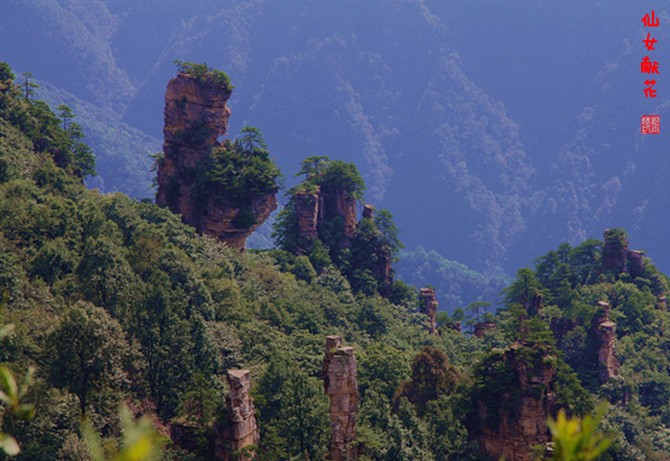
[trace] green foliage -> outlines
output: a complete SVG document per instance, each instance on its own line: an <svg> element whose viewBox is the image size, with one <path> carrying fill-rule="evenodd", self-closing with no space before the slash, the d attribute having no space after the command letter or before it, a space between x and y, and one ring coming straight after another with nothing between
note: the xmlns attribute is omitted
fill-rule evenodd
<svg viewBox="0 0 670 461"><path fill-rule="evenodd" d="M301 168L295 176L305 175L308 182L323 175L326 168L327 168L330 161L329 157L325 156L309 156L301 162Z"/></svg>
<svg viewBox="0 0 670 461"><path fill-rule="evenodd" d="M220 85L230 91L235 87L231 83L229 76L225 72L208 67L206 63L200 63L202 64L181 61L176 59L174 63L177 67L178 72L186 74L199 79L215 83Z"/></svg>
<svg viewBox="0 0 670 461"><path fill-rule="evenodd" d="M330 209L328 205L322 205L318 228L318 238L311 241L305 241L305 237L300 234L298 213L295 206L298 194L310 193L319 195L319 200L336 200L343 195L349 199L362 200L365 185L355 165L340 161L331 161L327 156L310 156L303 161L298 175L305 175L306 179L300 184L288 191L288 202L275 221L272 235L280 249L297 254L303 251L310 251L310 258L317 271L321 272L328 264L334 263L348 279L354 291L370 296L377 292L386 297L390 296L393 288L390 265L402 245L398 238L398 230L393 222L391 213L386 210L381 210L374 220L366 218L359 222L351 242L344 240L345 222L340 213ZM405 290L402 294L402 286L398 286L397 300L402 303L402 296L410 294Z"/></svg>
<svg viewBox="0 0 670 461"><path fill-rule="evenodd" d="M70 121L74 116L73 112L66 106L59 107L62 119L57 118L45 102L33 99L34 91L37 86L32 82L32 74L24 72L24 82L23 86L24 98L20 98L21 88L17 87L9 77L14 77L7 63L3 63L3 74L5 78L0 87L0 117L10 122L31 140L35 151L48 153L57 165L76 177L83 178L95 174L95 158L90 148L81 141L83 134L80 126Z"/></svg>
<svg viewBox="0 0 670 461"><path fill-rule="evenodd" d="M363 200L363 196L365 189L365 184L356 166L352 163L348 163L338 160L333 161L329 161L326 166L321 175L312 177L311 181L325 189L334 189L343 190L348 196L360 201Z"/></svg>
<svg viewBox="0 0 670 461"><path fill-rule="evenodd" d="M298 217L295 208L294 200L290 199L279 213L273 225L272 237L277 247L289 253L296 254L301 246L298 223ZM329 254L327 259L330 259Z"/></svg>
<svg viewBox="0 0 670 461"><path fill-rule="evenodd" d="M288 457L307 454L311 460L323 458L327 424L326 397L323 393L321 383L308 375L293 363L282 353L275 352L270 358L268 368L259 381L255 399L261 409L261 431L276 435L267 441L262 437L259 449L261 459L274 459L270 455L278 456L283 453Z"/></svg>
<svg viewBox="0 0 670 461"><path fill-rule="evenodd" d="M35 412L34 405L23 401L25 395L32 380L33 370L29 370L21 384L17 383L16 379L12 371L8 368L4 366L0 366L0 407L2 411L0 414L0 429L3 429L5 416L8 414L20 419L33 419ZM10 456L18 455L20 451L19 445L11 434L4 432L0 430L0 449ZM4 336L9 332L11 325L4 325L0 331L0 338Z"/></svg>
<svg viewBox="0 0 670 461"><path fill-rule="evenodd" d="M563 410L559 411L556 420L548 419L547 424L552 434L553 449L554 453L551 459L557 461L592 461L600 458L612 442L597 431L597 427L605 412L605 406L601 408L596 416L587 415L582 418L577 417L568 418Z"/></svg>
<svg viewBox="0 0 670 461"><path fill-rule="evenodd" d="M406 282L416 286L434 285L440 304L441 309L451 310L458 306L464 306L475 301L497 301L502 289L511 283L512 279L500 269L490 269L485 272L478 272L460 263L446 259L435 251L428 251L420 246L412 250L401 250L398 254L399 261L395 264L395 269L400 278Z"/></svg>
<svg viewBox="0 0 670 461"><path fill-rule="evenodd" d="M4 83L8 82L12 82L15 78L15 74L13 73L11 68L8 63L4 62L0 62L0 82ZM6 91L6 88L3 88L3 91Z"/></svg>
<svg viewBox="0 0 670 461"><path fill-rule="evenodd" d="M252 199L277 192L281 174L278 168L271 159L259 130L253 127L248 127L242 130L240 137L234 142L227 140L220 146L213 149L207 161L196 170L193 194L195 203L206 203L208 197L213 196L215 200L227 201L238 204L248 205ZM249 222L247 210L245 217Z"/></svg>
<svg viewBox="0 0 670 461"><path fill-rule="evenodd" d="M442 351L428 345L421 353L414 358L412 365L411 378L400 387L394 397L396 408L401 398L405 398L416 407L418 415L422 416L426 412L427 404L441 396L447 396L454 391L461 378L459 373L454 366L450 364L447 356Z"/></svg>
<svg viewBox="0 0 670 461"><path fill-rule="evenodd" d="M129 410L124 406L120 411L123 434L120 446L114 444L104 444L90 424L84 424L83 431L92 456L92 461L159 461L165 440L157 433L149 418L145 417L135 420Z"/></svg>
<svg viewBox="0 0 670 461"><path fill-rule="evenodd" d="M91 401L124 390L124 364L127 360L130 348L120 325L104 310L87 303L80 303L68 311L60 324L48 338L48 360L47 371L50 381L59 388L65 388L77 396L80 406L81 414L85 415Z"/></svg>
<svg viewBox="0 0 670 461"><path fill-rule="evenodd" d="M310 261L306 256L298 256L293 266L290 270L295 275L297 279L310 283L317 277L317 273Z"/></svg>
<svg viewBox="0 0 670 461"><path fill-rule="evenodd" d="M374 218L375 225L381 236L384 245L393 256L397 258L397 253L404 248L398 237L398 230L393 221L393 217L390 211L386 210L378 210Z"/></svg>

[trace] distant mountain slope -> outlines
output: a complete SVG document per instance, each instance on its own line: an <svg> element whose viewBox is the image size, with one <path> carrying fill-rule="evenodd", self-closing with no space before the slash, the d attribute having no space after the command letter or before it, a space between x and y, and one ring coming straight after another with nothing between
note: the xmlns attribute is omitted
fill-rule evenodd
<svg viewBox="0 0 670 461"><path fill-rule="evenodd" d="M70 107L75 115L74 121L81 125L86 136L86 142L93 146L97 161L99 176L88 179L87 184L104 192L122 191L133 198L153 198L156 192L151 188L153 174L150 170L152 163L150 155L162 151L162 142L125 123L114 113L96 106L50 84L40 81L39 98L46 100L53 109L64 103Z"/></svg>
<svg viewBox="0 0 670 461"><path fill-rule="evenodd" d="M659 267L670 271L670 244L657 235L670 224L667 212L670 198L668 136L640 136L637 127L641 113L657 113L669 118L670 82L659 80L657 100L644 100L639 62L645 53L640 20L645 8L655 8L658 15L667 19L668 1L641 6L631 2L593 3L524 2L499 4L456 2L362 2L343 6L334 2L194 2L15 2L2 2L2 54L11 64L95 104L155 138L161 137L164 88L177 59L204 62L228 72L236 86L231 102L235 115L231 133L246 125L260 126L290 184L300 158L321 153L357 163L369 186L369 197L387 208L392 208L404 242L411 247L420 245L481 271L502 266L508 271L568 239L573 243L599 235L603 227L626 226L637 243L658 255ZM103 154L98 167L106 184L117 182L118 167L107 167ZM658 29L658 43L670 43L669 29Z"/></svg>

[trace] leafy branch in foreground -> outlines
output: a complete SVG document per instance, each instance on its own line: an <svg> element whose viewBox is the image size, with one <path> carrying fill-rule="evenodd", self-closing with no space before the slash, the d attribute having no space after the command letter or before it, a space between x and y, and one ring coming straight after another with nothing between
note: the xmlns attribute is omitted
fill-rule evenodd
<svg viewBox="0 0 670 461"><path fill-rule="evenodd" d="M547 424L552 434L553 452L552 461L594 461L607 450L611 443L609 439L598 432L597 427L606 410L606 405L601 405L595 416L587 415L583 418L575 417L568 418L564 410L559 410L556 420L548 419Z"/></svg>
<svg viewBox="0 0 670 461"><path fill-rule="evenodd" d="M30 367L21 385L18 384L11 370L5 366L0 366L0 403L3 409L0 415L0 428L3 426L4 418L7 414L11 414L18 418L28 420L34 417L35 412L33 404L26 403L22 403L21 400L26 393L31 382L34 370ZM10 456L16 455L20 452L20 448L17 442L12 435L0 431L0 449ZM5 325L0 328L0 338L4 337L13 329L13 325Z"/></svg>
<svg viewBox="0 0 670 461"><path fill-rule="evenodd" d="M160 459L165 441L156 431L149 418L145 416L135 420L127 407L122 406L120 412L123 435L122 446L109 449L88 421L83 424L83 433L92 455L93 461L152 461Z"/></svg>

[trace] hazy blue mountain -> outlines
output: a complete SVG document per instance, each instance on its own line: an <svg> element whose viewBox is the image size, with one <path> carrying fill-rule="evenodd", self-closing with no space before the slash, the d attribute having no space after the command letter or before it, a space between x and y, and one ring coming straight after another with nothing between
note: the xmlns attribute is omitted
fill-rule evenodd
<svg viewBox="0 0 670 461"><path fill-rule="evenodd" d="M153 161L150 155L162 151L162 141L152 137L137 129L122 122L118 115L79 98L46 82L39 82L38 97L48 102L51 107L56 108L61 104L67 104L76 115L73 121L81 125L86 136L84 141L95 148L98 176L86 179L87 185L105 192L121 191L135 198L153 198L155 191L151 186L154 174L151 170Z"/></svg>
<svg viewBox="0 0 670 461"><path fill-rule="evenodd" d="M670 271L670 241L664 236L670 228L670 165L668 129L659 136L639 135L639 115L653 112L670 121L670 81L659 77L657 99L644 99L639 63L645 55L641 17L653 7L667 26L670 2L356 2L128 2L2 1L1 54L14 68L26 70L156 139L161 139L163 98L166 83L175 72L174 59L208 63L229 73L233 82L231 134L246 124L260 127L290 186L301 158L321 153L358 164L369 187L366 200L392 211L408 249L421 245L484 273L503 266L509 273L562 242L601 236L604 227L622 226L629 230L632 241L656 255L659 268ZM663 72L670 40L669 28L654 30L659 43L654 52ZM106 185L118 183L119 167L111 167L99 148L99 171ZM132 171L150 163L137 160ZM149 182L146 169L136 177Z"/></svg>

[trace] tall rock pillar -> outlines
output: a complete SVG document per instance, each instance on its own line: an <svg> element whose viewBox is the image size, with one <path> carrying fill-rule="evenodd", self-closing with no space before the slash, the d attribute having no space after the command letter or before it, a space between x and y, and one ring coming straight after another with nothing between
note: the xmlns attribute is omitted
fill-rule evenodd
<svg viewBox="0 0 670 461"><path fill-rule="evenodd" d="M429 333L436 335L438 334L436 323L436 314L438 306L438 302L436 299L436 294L434 289L426 287L420 289L421 311L423 313L428 317L429 321Z"/></svg>
<svg viewBox="0 0 670 461"><path fill-rule="evenodd" d="M599 345L598 354L598 371L600 383L604 383L618 374L619 364L614 352L616 339L616 324L610 320L608 316L610 309L610 304L604 301L599 301L598 304L600 311L594 322L593 329Z"/></svg>
<svg viewBox="0 0 670 461"><path fill-rule="evenodd" d="M255 415L255 407L249 394L251 385L249 370L232 370L227 373L227 379L231 393L226 399L226 419L221 427L216 428L217 437L215 454L217 459L222 459L226 461L232 461L235 453L245 448L258 446L260 435ZM253 453L251 456L243 459L253 459Z"/></svg>
<svg viewBox="0 0 670 461"><path fill-rule="evenodd" d="M327 336L326 348L322 372L325 393L330 397L330 415L331 441L329 447L329 459L333 461L348 461L357 459L357 451L353 443L356 437L356 418L358 411L357 366L353 347L343 347L340 336Z"/></svg>
<svg viewBox="0 0 670 461"><path fill-rule="evenodd" d="M225 187L208 184L206 190L195 191L203 187L203 168L208 164L213 150L230 148L230 141L219 142L218 138L226 133L231 112L226 104L232 93L229 85L207 73L198 77L185 72L180 72L168 84L165 96L163 157L158 164L157 179L158 187L156 201L158 205L164 206L181 215L184 222L192 226L199 232L213 236L235 248L244 249L247 237L262 224L277 207L276 191L241 198L230 194L230 190Z"/></svg>

